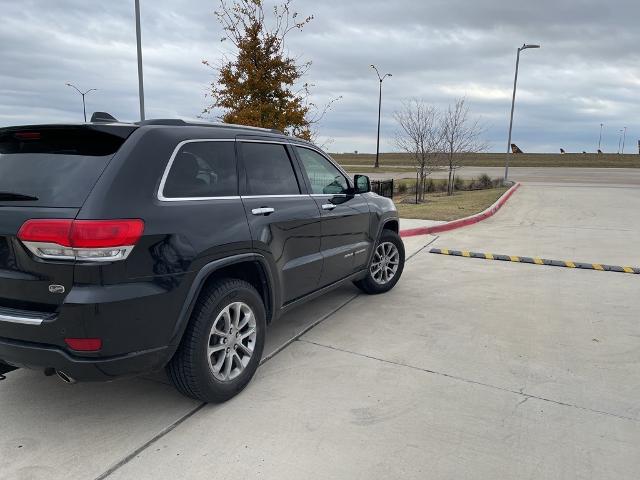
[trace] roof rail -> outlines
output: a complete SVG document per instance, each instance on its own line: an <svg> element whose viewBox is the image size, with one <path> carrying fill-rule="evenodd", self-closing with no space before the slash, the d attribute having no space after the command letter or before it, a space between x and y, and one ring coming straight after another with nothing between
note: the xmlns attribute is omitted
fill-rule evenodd
<svg viewBox="0 0 640 480"><path fill-rule="evenodd" d="M219 122L197 122L187 121L180 119L151 119L135 123L141 126L152 125L186 126L198 126L207 127L230 128L238 128L279 134L283 134L283 132L277 129L271 129L252 126Z"/></svg>

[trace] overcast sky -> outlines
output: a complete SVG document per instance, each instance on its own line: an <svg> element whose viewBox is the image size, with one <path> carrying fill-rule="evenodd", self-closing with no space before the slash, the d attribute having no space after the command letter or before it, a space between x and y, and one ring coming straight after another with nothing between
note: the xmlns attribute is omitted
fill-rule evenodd
<svg viewBox="0 0 640 480"><path fill-rule="evenodd" d="M636 152L640 129L638 114L640 86L640 3L636 0L481 0L322 0L294 0L294 8L302 14L316 17L302 32L293 34L288 42L292 55L314 62L305 80L314 84L313 99L318 105L342 95L320 126L321 141L331 137L330 151L375 152L378 83L370 63L393 75L383 86L382 151L396 150L392 139L397 128L392 116L405 98L417 97L442 107L460 96L466 96L473 114L479 116L487 127L486 139L493 151L505 151L516 50L523 42L542 44L542 49L522 52L513 139L526 152L586 151L596 150L600 123L604 123L603 150L616 152L619 130L627 126L626 152ZM71 82L84 89L99 88L87 97L87 111L108 111L120 120L138 120L137 80L133 0L90 1L82 0L0 0L2 11L0 26L0 126L82 120L81 97L64 83ZM213 13L218 6L218 0L141 0L147 118L196 118L206 104L207 85L216 78L201 62L205 58L215 64L228 50Z"/></svg>

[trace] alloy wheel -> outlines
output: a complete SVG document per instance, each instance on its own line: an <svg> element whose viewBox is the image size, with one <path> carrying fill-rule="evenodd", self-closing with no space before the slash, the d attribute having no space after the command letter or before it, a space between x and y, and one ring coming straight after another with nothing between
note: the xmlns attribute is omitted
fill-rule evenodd
<svg viewBox="0 0 640 480"><path fill-rule="evenodd" d="M245 302L233 302L222 309L214 322L209 335L209 341L207 347L207 356L211 372L217 380L224 381L232 380L242 373L253 356L256 340L256 319L253 311Z"/></svg>
<svg viewBox="0 0 640 480"><path fill-rule="evenodd" d="M375 282L381 285L384 285L391 281L395 276L398 270L400 257L397 246L391 242L383 242L377 246L375 251L370 269L371 276Z"/></svg>

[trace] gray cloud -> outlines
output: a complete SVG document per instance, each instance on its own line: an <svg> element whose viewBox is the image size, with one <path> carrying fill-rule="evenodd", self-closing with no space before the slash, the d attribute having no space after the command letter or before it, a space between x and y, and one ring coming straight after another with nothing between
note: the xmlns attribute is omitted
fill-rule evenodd
<svg viewBox="0 0 640 480"><path fill-rule="evenodd" d="M313 100L320 105L338 95L344 96L324 118L319 133L334 140L331 151L374 151L377 107L377 79L368 64L374 63L394 75L384 83L382 150L393 150L393 135L396 129L392 115L404 98L420 97L443 108L456 97L466 95L472 110L487 126L486 137L493 150L504 151L516 48L524 42L542 43L543 49L523 52L513 138L525 151L594 150L601 121L605 124L605 148L616 152L619 128L628 127L627 145L634 145L640 133L640 121L636 120L640 79L637 18L640 14L640 4L631 0L604 2L592 0L550 1L465 0L326 1L316 2L298 0L294 4L301 14L314 14L315 18L302 33L292 35L288 44L292 54L314 63L306 79L315 85ZM83 88L99 88L87 97L88 111L105 110L124 120L137 120L137 87L133 1L91 2L76 0L23 0L19 2L3 1L0 34L0 125L81 120L81 98L64 84L69 80ZM203 58L217 63L229 48L218 41L222 34L213 14L216 0L141 0L147 117L197 117L206 104L205 93L214 73L201 64Z"/></svg>

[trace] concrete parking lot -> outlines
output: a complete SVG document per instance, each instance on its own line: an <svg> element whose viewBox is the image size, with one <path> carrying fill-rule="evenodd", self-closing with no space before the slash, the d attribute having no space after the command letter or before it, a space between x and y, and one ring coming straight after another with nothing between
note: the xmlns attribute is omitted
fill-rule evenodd
<svg viewBox="0 0 640 480"><path fill-rule="evenodd" d="M106 384L68 385L37 372L14 371L0 385L0 479L300 478L438 478L635 479L640 476L640 276L493 261L429 254L430 247L640 266L640 190L615 178L609 183L525 184L496 216L472 226L439 235L406 238L409 258L402 281L387 296L361 296L355 288L344 288L294 311L270 328L266 360L250 386L238 397L222 405L202 405L179 396L161 375Z"/></svg>

